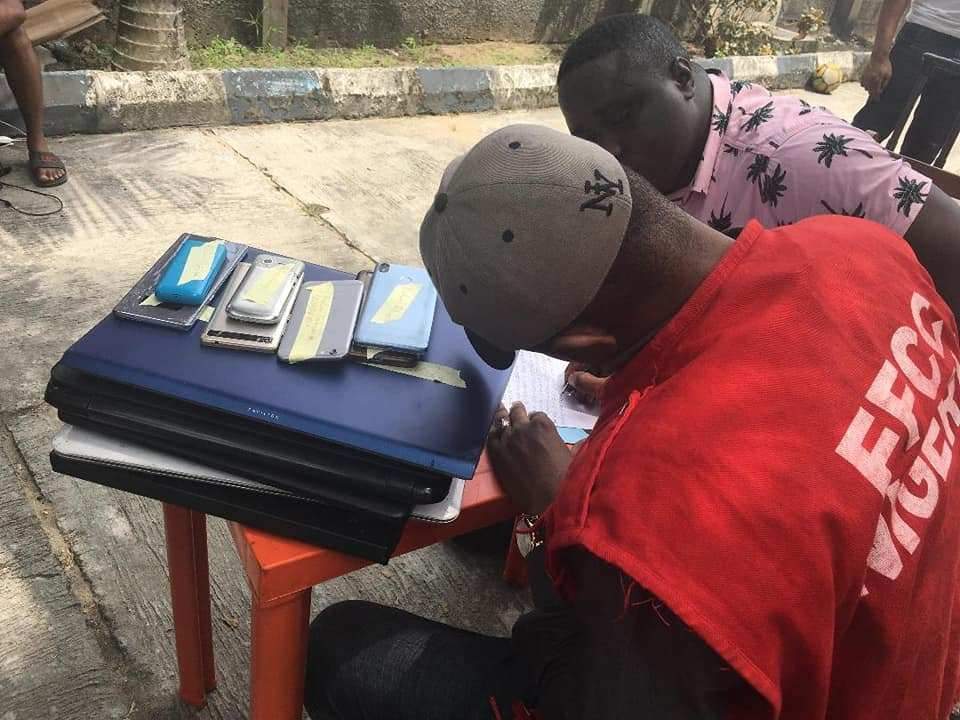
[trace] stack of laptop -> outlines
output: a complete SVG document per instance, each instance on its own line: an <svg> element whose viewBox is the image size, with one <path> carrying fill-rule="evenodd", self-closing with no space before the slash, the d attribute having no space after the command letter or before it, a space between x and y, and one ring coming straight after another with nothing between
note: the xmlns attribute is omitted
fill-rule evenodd
<svg viewBox="0 0 960 720"><path fill-rule="evenodd" d="M70 427L58 438L50 458L56 471L192 508L385 563L413 512L435 520L447 519L463 488L454 478L471 478L479 459L492 416L506 386L510 372L491 369L475 354L465 335L438 302L425 363L456 370L466 387L442 383L360 362L286 364L272 354L215 349L199 342L206 324L201 320L179 330L110 314L73 345L53 369L45 397ZM328 268L306 264L304 283L351 277ZM248 260L260 251L244 248L232 261ZM224 291L215 287L208 304L222 303ZM149 293L148 281L137 292Z"/></svg>

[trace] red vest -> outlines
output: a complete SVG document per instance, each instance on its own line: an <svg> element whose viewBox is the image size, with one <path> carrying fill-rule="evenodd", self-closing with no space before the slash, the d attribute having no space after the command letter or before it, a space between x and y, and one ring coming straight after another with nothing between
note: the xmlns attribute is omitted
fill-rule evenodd
<svg viewBox="0 0 960 720"><path fill-rule="evenodd" d="M960 514L958 426L960 422L957 323L904 240L877 223L824 215L769 232L752 222L688 302L648 346L608 383L598 427L575 459L559 497L546 516L549 570L564 594L577 592L564 568L565 548L578 545L616 566L662 600L766 699L766 710L740 713L737 718L945 719L958 691Z"/></svg>

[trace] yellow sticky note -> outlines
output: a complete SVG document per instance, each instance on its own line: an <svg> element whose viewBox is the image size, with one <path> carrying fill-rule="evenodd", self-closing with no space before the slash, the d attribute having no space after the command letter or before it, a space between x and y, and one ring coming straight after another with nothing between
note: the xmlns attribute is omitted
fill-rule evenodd
<svg viewBox="0 0 960 720"><path fill-rule="evenodd" d="M209 323L214 313L215 309L213 306L208 305L203 308L198 317L200 321Z"/></svg>
<svg viewBox="0 0 960 720"><path fill-rule="evenodd" d="M178 285L183 285L193 281L205 279L209 273L214 261L217 250L222 244L218 241L211 241L195 246L190 249L179 280Z"/></svg>
<svg viewBox="0 0 960 720"><path fill-rule="evenodd" d="M257 279L246 289L243 297L244 301L260 304L267 303L283 284L291 271L291 267L287 265L278 265L261 273Z"/></svg>
<svg viewBox="0 0 960 720"><path fill-rule="evenodd" d="M162 301L158 298L152 292L149 296L140 302L140 306L150 306L155 307L161 305Z"/></svg>
<svg viewBox="0 0 960 720"><path fill-rule="evenodd" d="M315 357L328 321L334 295L334 286L329 281L307 288L309 295L307 306L294 343L290 351L289 362L295 363Z"/></svg>
<svg viewBox="0 0 960 720"><path fill-rule="evenodd" d="M415 367L404 367L384 365L372 363L362 363L369 366L429 381L437 382L461 389L466 389L467 385L459 370L451 367L428 362L419 362Z"/></svg>
<svg viewBox="0 0 960 720"><path fill-rule="evenodd" d="M385 324L397 321L403 317L419 293L422 288L422 284L412 283L402 283L394 287L386 300L377 311L370 321L375 324Z"/></svg>

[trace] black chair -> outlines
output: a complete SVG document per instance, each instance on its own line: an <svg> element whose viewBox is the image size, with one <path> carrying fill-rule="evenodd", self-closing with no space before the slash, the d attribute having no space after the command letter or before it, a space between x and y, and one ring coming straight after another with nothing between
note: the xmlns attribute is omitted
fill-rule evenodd
<svg viewBox="0 0 960 720"><path fill-rule="evenodd" d="M960 62L930 53L925 53L922 58L921 73L913 89L910 97L899 116L894 130L886 146L889 151L895 151L901 135L908 120L924 88L931 77L938 74L948 75L956 78L960 77ZM960 132L960 112L954 120L950 131L933 164L936 168L942 168Z"/></svg>

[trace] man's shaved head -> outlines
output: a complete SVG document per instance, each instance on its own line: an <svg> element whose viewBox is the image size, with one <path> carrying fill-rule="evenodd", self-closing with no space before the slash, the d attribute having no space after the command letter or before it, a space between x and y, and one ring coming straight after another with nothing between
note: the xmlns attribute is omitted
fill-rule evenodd
<svg viewBox="0 0 960 720"><path fill-rule="evenodd" d="M673 61L678 57L689 58L688 53L668 26L652 16L639 14L622 14L612 16L595 24L582 33L568 48L563 57L558 74L558 81L563 80L564 76L581 66L616 51L624 51L633 57L632 67L651 72L667 73Z"/></svg>

